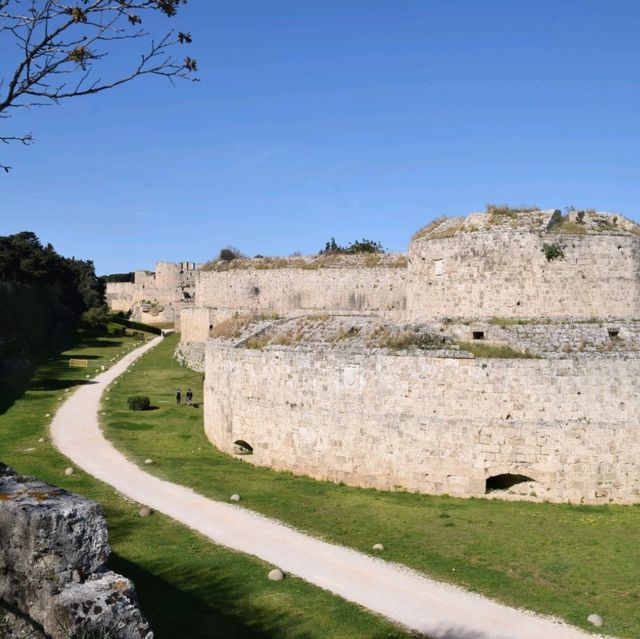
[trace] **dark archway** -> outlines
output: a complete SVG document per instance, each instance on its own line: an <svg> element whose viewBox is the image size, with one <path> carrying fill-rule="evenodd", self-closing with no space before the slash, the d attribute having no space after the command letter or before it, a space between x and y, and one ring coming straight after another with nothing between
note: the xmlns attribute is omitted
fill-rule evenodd
<svg viewBox="0 0 640 639"><path fill-rule="evenodd" d="M253 448L250 444L243 440L239 439L234 442L234 453L242 455L248 455L253 454Z"/></svg>
<svg viewBox="0 0 640 639"><path fill-rule="evenodd" d="M493 476L486 479L485 493L489 493L498 490L506 490L520 483L533 482L535 480L527 476L516 474L498 474L500 475Z"/></svg>

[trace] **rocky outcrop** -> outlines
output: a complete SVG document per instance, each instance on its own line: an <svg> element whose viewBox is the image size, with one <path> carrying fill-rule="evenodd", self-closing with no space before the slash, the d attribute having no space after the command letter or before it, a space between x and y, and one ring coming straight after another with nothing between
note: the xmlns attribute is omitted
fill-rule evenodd
<svg viewBox="0 0 640 639"><path fill-rule="evenodd" d="M83 497L50 485L31 477L19 477L13 470L0 463L0 636L12 639L25 636L50 639L67 639L71 637L109 637L115 639L153 639L153 632L139 608L132 582L106 568L106 562L110 552L106 524L100 505Z"/></svg>

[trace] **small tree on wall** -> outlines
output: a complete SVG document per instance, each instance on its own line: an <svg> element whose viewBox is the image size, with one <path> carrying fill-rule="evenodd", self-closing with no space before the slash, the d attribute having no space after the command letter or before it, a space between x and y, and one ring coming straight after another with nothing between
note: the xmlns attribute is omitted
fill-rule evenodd
<svg viewBox="0 0 640 639"><path fill-rule="evenodd" d="M385 253L384 249L381 243L363 238L362 240L357 240L346 246L342 246L337 243L333 236L325 245L325 248L319 251L319 255L344 254L371 253Z"/></svg>
<svg viewBox="0 0 640 639"><path fill-rule="evenodd" d="M552 243L544 243L542 249L541 249L544 254L547 261L551 261L564 258L565 254L563 245L557 241Z"/></svg>

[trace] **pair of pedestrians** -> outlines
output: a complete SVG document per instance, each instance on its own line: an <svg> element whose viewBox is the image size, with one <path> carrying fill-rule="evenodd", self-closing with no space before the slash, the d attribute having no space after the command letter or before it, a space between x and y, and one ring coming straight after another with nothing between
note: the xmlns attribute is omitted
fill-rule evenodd
<svg viewBox="0 0 640 639"><path fill-rule="evenodd" d="M193 394L192 389L188 388L185 395L185 400L186 405L193 406ZM180 405L182 396L180 387L175 392L176 400L176 405Z"/></svg>

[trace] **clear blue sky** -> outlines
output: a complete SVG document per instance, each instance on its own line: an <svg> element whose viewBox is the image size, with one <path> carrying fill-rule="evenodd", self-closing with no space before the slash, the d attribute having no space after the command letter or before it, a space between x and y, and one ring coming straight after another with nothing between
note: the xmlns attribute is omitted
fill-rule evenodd
<svg viewBox="0 0 640 639"><path fill-rule="evenodd" d="M26 149L2 146L1 160L15 167L9 175L0 175L0 235L31 229L65 255L94 259L99 274L153 267L155 260L207 260L224 245L235 245L248 254L282 255L315 252L333 235L341 244L363 237L381 241L389 250L404 250L413 231L437 216L464 214L492 202L563 208L569 205L614 211L640 221L640 2L607 0L416 0L230 1L192 0L173 24L195 37L189 53L199 61L201 83L172 85L160 79L146 79L100 95L19 113L1 124L6 134L32 130L38 144Z"/></svg>

